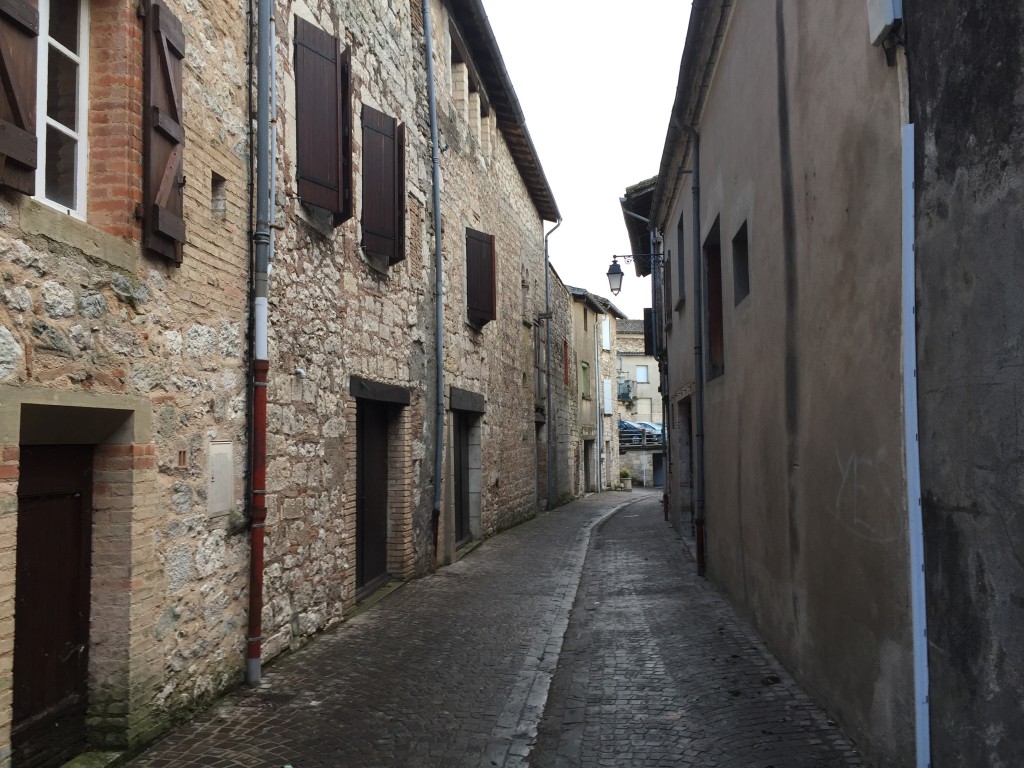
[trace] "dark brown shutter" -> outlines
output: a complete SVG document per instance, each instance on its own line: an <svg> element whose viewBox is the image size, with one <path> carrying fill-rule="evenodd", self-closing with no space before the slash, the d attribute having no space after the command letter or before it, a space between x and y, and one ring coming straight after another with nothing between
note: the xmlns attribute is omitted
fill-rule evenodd
<svg viewBox="0 0 1024 768"><path fill-rule="evenodd" d="M144 119L145 125L144 188L144 221L143 242L147 251L181 263L185 232L183 212L183 159L185 140L182 105L182 76L185 41L181 22L167 7L162 0L152 0L146 14Z"/></svg>
<svg viewBox="0 0 1024 768"><path fill-rule="evenodd" d="M0 184L30 195L35 193L35 172L37 164L36 109L37 45L39 23L37 0L0 0Z"/></svg>
<svg viewBox="0 0 1024 768"><path fill-rule="evenodd" d="M494 236L467 228L466 233L467 267L467 309L470 322L479 326L496 318L496 292Z"/></svg>
<svg viewBox="0 0 1024 768"><path fill-rule="evenodd" d="M363 133L363 178L362 217L363 245L368 253L386 258L390 265L405 259L404 239L405 219L405 180L404 176L405 126L394 119L364 104L362 117Z"/></svg>
<svg viewBox="0 0 1024 768"><path fill-rule="evenodd" d="M295 58L298 194L303 203L332 212L335 226L352 217L351 118L351 67L349 50L342 53L340 40L297 16L295 22Z"/></svg>

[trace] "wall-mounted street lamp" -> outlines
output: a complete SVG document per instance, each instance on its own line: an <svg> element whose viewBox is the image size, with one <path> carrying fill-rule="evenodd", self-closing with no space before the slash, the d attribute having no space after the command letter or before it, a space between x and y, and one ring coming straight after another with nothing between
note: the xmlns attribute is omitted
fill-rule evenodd
<svg viewBox="0 0 1024 768"><path fill-rule="evenodd" d="M661 253L647 253L645 254L613 255L613 261L608 270L607 274L610 290L613 295L618 295L621 289L624 274L617 260L622 259L627 263L631 263L635 257L649 257L658 260L658 264L664 255Z"/></svg>

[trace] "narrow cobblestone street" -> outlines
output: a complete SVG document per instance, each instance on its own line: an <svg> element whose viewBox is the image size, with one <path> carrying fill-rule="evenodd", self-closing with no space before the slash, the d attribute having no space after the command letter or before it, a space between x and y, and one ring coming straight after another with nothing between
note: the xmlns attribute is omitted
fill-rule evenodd
<svg viewBox="0 0 1024 768"><path fill-rule="evenodd" d="M387 599L268 668L259 691L240 690L128 763L132 767L299 768L358 766L730 766L788 768L861 765L854 748L799 689L710 586L695 577L693 564L661 514L660 492L595 494L491 539L458 563L406 586Z"/></svg>

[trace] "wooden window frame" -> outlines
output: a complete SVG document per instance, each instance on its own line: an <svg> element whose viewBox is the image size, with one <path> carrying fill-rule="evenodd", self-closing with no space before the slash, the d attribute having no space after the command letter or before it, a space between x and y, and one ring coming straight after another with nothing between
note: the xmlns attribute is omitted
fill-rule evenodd
<svg viewBox="0 0 1024 768"><path fill-rule="evenodd" d="M81 220L85 220L87 211L89 79L89 29L90 21L89 4L83 0L78 0L78 52L71 51L49 35L49 25L51 0L39 0L39 34L37 40L36 101L37 161L34 195L40 202ZM74 175L74 202L69 206L46 195L47 155L47 134L50 128L75 141L73 169ZM76 65L76 82L75 127L69 127L48 116L49 65L52 57L51 47Z"/></svg>

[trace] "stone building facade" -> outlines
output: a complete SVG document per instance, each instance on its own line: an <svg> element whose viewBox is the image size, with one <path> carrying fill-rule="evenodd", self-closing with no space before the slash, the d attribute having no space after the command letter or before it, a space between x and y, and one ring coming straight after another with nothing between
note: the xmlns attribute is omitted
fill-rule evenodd
<svg viewBox="0 0 1024 768"><path fill-rule="evenodd" d="M619 319L617 323L616 370L617 391L616 396L616 421L620 419L633 422L643 421L655 424L662 424L662 401L659 384L659 364L656 358L646 353L644 337L644 320ZM648 449L634 447L631 434L630 439L619 443L621 465L629 468L634 482L648 486L665 484L665 453L663 444L657 444ZM646 444L647 438L642 437L641 442Z"/></svg>
<svg viewBox="0 0 1024 768"><path fill-rule="evenodd" d="M578 386L576 392L578 415L575 427L576 440L573 447L575 483L574 496L601 490L599 485L603 472L601 450L603 439L603 415L601 411L600 344L601 320L606 313L599 299L580 287L566 286L572 305L572 332L571 341Z"/></svg>
<svg viewBox="0 0 1024 768"><path fill-rule="evenodd" d="M578 387L573 336L573 302L564 284L553 267L549 267L552 317L548 326L550 334L550 362L552 397L552 464L553 470L551 500L552 507L566 503L576 497L576 448L579 444L577 427L579 408Z"/></svg>
<svg viewBox="0 0 1024 768"><path fill-rule="evenodd" d="M255 61L244 7L214 3L84 1L66 16L49 0L0 10L0 28L17 43L3 56L21 89L0 96L0 254L4 282L0 312L0 483L7 526L0 542L0 643L15 651L0 654L0 766L38 758L45 765L87 748L119 749L138 744L240 680L249 608L250 547L247 520L251 418L249 374L253 151L248 99ZM344 617L363 595L385 581L422 574L457 557L459 546L525 520L545 503L547 413L538 413L537 348L545 321L543 223L559 217L479 1L434 1L431 7L442 153L443 400L438 424L431 152L421 3L343 2L325 10L299 2L275 6L276 136L273 213L276 234L270 282L266 548L261 655L267 660ZM308 128L321 129L302 67L323 67L333 71L339 150L338 209L325 202L309 165ZM37 699L31 647L47 634L48 603L65 606L69 664L68 711L40 726L35 716L53 703ZM434 511L434 434L444 432L440 509ZM44 576L59 559L63 592L51 594ZM48 104L33 104L37 81L49 70ZM382 224L380 198L398 201ZM366 497L384 501L368 511Z"/></svg>
<svg viewBox="0 0 1024 768"><path fill-rule="evenodd" d="M13 46L3 53L18 85L0 103L6 136L38 133L32 158L5 144L6 165L0 179L0 256L4 282L0 329L4 541L0 558L0 763L7 766L13 748L51 760L89 745L117 747L149 738L168 721L162 703L176 696L198 701L237 680L242 626L226 607L244 593L243 465L245 454L249 148L245 97L247 41L244 19L232 5L196 4L188 12L173 3L74 2L72 9L44 0L26 5L20 15L0 11L0 25ZM62 688L42 696L39 675L56 674ZM36 104L36 86L49 70L48 99ZM40 670L55 653L61 669ZM212 454L220 457L215 481L210 473ZM168 151L169 134L184 154ZM143 118L160 110L158 127Z"/></svg>

